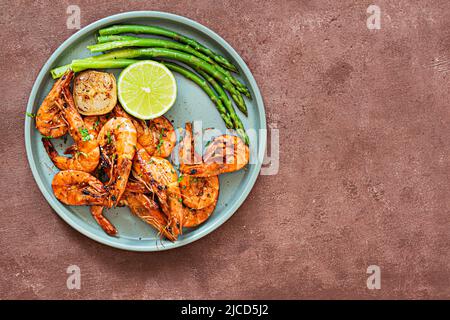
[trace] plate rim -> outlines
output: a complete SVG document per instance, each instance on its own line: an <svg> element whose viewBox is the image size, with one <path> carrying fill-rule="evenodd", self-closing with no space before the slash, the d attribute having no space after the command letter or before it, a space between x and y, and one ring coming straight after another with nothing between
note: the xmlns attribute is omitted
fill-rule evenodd
<svg viewBox="0 0 450 320"><path fill-rule="evenodd" d="M178 248L199 240L215 230L226 222L238 209L243 203L253 188L260 172L266 147L267 133L266 117L264 103L258 85L246 63L229 43L209 28L189 18L171 13L158 11L131 11L112 15L97 20L82 28L65 40L50 56L41 69L34 83L28 99L26 111L31 113L38 93L45 77L54 63L69 46L79 38L105 25L116 23L120 20L135 18L161 18L184 24L200 32L205 34L225 49L225 51L235 59L247 78L254 92L255 104L259 112L259 124L262 131L258 132L259 142L256 156L257 161L253 170L250 174L246 188L221 217L212 225L197 232L190 238L159 246L135 246L131 244L118 243L110 240L108 236L94 233L79 224L69 215L61 209L62 204L48 193L44 183L39 174L31 147L31 132L32 118L25 116L25 144L28 162L37 185L46 200L59 217L77 231L89 238L104 245L123 250L145 252L163 251Z"/></svg>

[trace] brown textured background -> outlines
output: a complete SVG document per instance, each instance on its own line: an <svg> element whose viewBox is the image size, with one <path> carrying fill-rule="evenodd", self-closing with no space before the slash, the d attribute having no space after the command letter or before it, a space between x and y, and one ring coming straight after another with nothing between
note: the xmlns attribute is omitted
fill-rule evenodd
<svg viewBox="0 0 450 320"><path fill-rule="evenodd" d="M375 1L382 9L382 30L371 31L366 28L367 8L372 1L173 1L0 1L1 106L0 147L1 156L0 259L0 298L176 298L450 298L449 242L450 222L450 110L449 106L450 48L450 1ZM82 26L109 15L130 10L159 10L184 15L212 28L234 46L251 68L264 96L269 124L274 124L280 129L281 161L278 176L260 176L249 198L233 217L214 233L188 246L167 252L143 254L120 251L99 244L83 236L64 223L51 209L37 188L26 160L23 132L24 112L29 93L40 68L52 53L74 30L66 29L66 9L69 4L80 5ZM67 290L65 269L72 264L80 266L82 274L82 290ZM382 290L368 290L366 268L372 264L380 265L382 273Z"/></svg>

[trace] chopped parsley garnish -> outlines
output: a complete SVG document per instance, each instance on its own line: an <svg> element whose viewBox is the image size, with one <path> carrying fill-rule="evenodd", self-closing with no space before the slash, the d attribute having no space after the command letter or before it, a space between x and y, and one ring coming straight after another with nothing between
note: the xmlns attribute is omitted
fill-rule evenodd
<svg viewBox="0 0 450 320"><path fill-rule="evenodd" d="M159 141L157 147L157 151L160 152L160 149L164 141L163 142L164 133L165 129L163 128L162 127L159 137Z"/></svg>
<svg viewBox="0 0 450 320"><path fill-rule="evenodd" d="M160 149L163 143L163 142L164 141L160 140L157 146L157 151L160 152Z"/></svg>
<svg viewBox="0 0 450 320"><path fill-rule="evenodd" d="M82 137L82 140L85 141L89 141L91 138L89 132L86 128L79 128L79 131Z"/></svg>
<svg viewBox="0 0 450 320"><path fill-rule="evenodd" d="M50 135L48 136L43 136L44 139L51 139L54 137Z"/></svg>
<svg viewBox="0 0 450 320"><path fill-rule="evenodd" d="M36 116L36 115L32 113L26 112L26 116L27 116L31 118L37 117Z"/></svg>
<svg viewBox="0 0 450 320"><path fill-rule="evenodd" d="M111 134L109 131L106 133L107 139L107 143L110 144L112 143L112 139Z"/></svg>
<svg viewBox="0 0 450 320"><path fill-rule="evenodd" d="M183 174L181 174L178 178L178 183L180 183L183 179Z"/></svg>

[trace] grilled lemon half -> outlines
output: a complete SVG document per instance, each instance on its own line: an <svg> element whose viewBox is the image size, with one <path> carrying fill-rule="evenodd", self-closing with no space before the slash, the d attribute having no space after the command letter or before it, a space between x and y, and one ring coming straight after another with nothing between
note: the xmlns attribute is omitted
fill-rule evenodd
<svg viewBox="0 0 450 320"><path fill-rule="evenodd" d="M91 70L90 70L79 73L74 80L73 95L75 104L80 114L85 115L102 115L110 112L117 103L117 89L116 80L113 74Z"/></svg>

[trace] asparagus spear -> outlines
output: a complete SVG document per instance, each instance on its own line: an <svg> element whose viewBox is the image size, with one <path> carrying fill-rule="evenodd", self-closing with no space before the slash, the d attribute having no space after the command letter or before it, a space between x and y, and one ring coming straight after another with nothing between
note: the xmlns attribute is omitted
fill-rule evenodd
<svg viewBox="0 0 450 320"><path fill-rule="evenodd" d="M113 26L99 30L99 34L102 36L107 35L112 35L124 33L147 34L157 35L165 37L172 38L173 40L187 44L199 51L210 57L223 66L228 69L234 72L238 72L237 71L236 67L225 58L215 53L195 40L170 30L163 28L155 26L131 25L113 25Z"/></svg>
<svg viewBox="0 0 450 320"><path fill-rule="evenodd" d="M138 60L128 59L111 59L107 60L91 59L80 59L78 60L73 60L70 67L74 72L78 72L89 69L107 69L124 68L134 63L138 62Z"/></svg>
<svg viewBox="0 0 450 320"><path fill-rule="evenodd" d="M86 60L130 59L142 57L147 58L166 58L176 60L185 63L191 67L200 69L206 72L218 80L227 91L229 91L238 108L247 116L247 108L241 94L235 88L227 77L214 66L194 56L176 50L161 48L142 48L138 49L123 49L88 58ZM55 71L63 72L64 66L52 70L52 74L54 77L59 75Z"/></svg>
<svg viewBox="0 0 450 320"><path fill-rule="evenodd" d="M128 47L155 47L171 49L182 51L193 55L214 65L214 60L189 46L190 45L180 44L180 43L167 40L151 38L142 38L126 36L115 36L116 40L112 41L99 43L94 45L91 45L87 47L91 52L101 52L116 49Z"/></svg>
<svg viewBox="0 0 450 320"><path fill-rule="evenodd" d="M60 66L55 68L50 71L51 74L53 79L57 79L63 76L67 70L71 69L71 64L67 64L67 65Z"/></svg>
<svg viewBox="0 0 450 320"><path fill-rule="evenodd" d="M114 35L110 36L100 36L97 38L98 44L88 46L87 48L92 52L101 52L120 48L131 47L156 47L173 49L189 53L215 66L220 71L226 75L239 92L243 93L246 96L251 99L251 96L247 87L234 77L232 75L229 71L218 64L210 57L194 49L190 46L171 41L151 38L143 38L128 36L117 36Z"/></svg>
<svg viewBox="0 0 450 320"><path fill-rule="evenodd" d="M215 105L225 123L226 127L230 129L234 128L232 120L231 121L230 116L227 112L227 110L222 103L222 100L217 95L215 91L210 88L206 81L194 73L187 69L181 66L174 63L163 61L159 61L171 70L178 73L197 84L200 88L204 90L207 95L208 95Z"/></svg>
<svg viewBox="0 0 450 320"><path fill-rule="evenodd" d="M232 104L226 93L223 89L217 82L214 78L202 70L196 69L197 72L209 82L216 91L226 108L233 123L233 127L242 138L247 145L249 144L249 138L246 132L242 122L236 113Z"/></svg>
<svg viewBox="0 0 450 320"><path fill-rule="evenodd" d="M96 39L98 44L103 43L117 41L133 40L138 39L142 39L137 37L132 36L116 35L107 35L105 36L97 36Z"/></svg>

